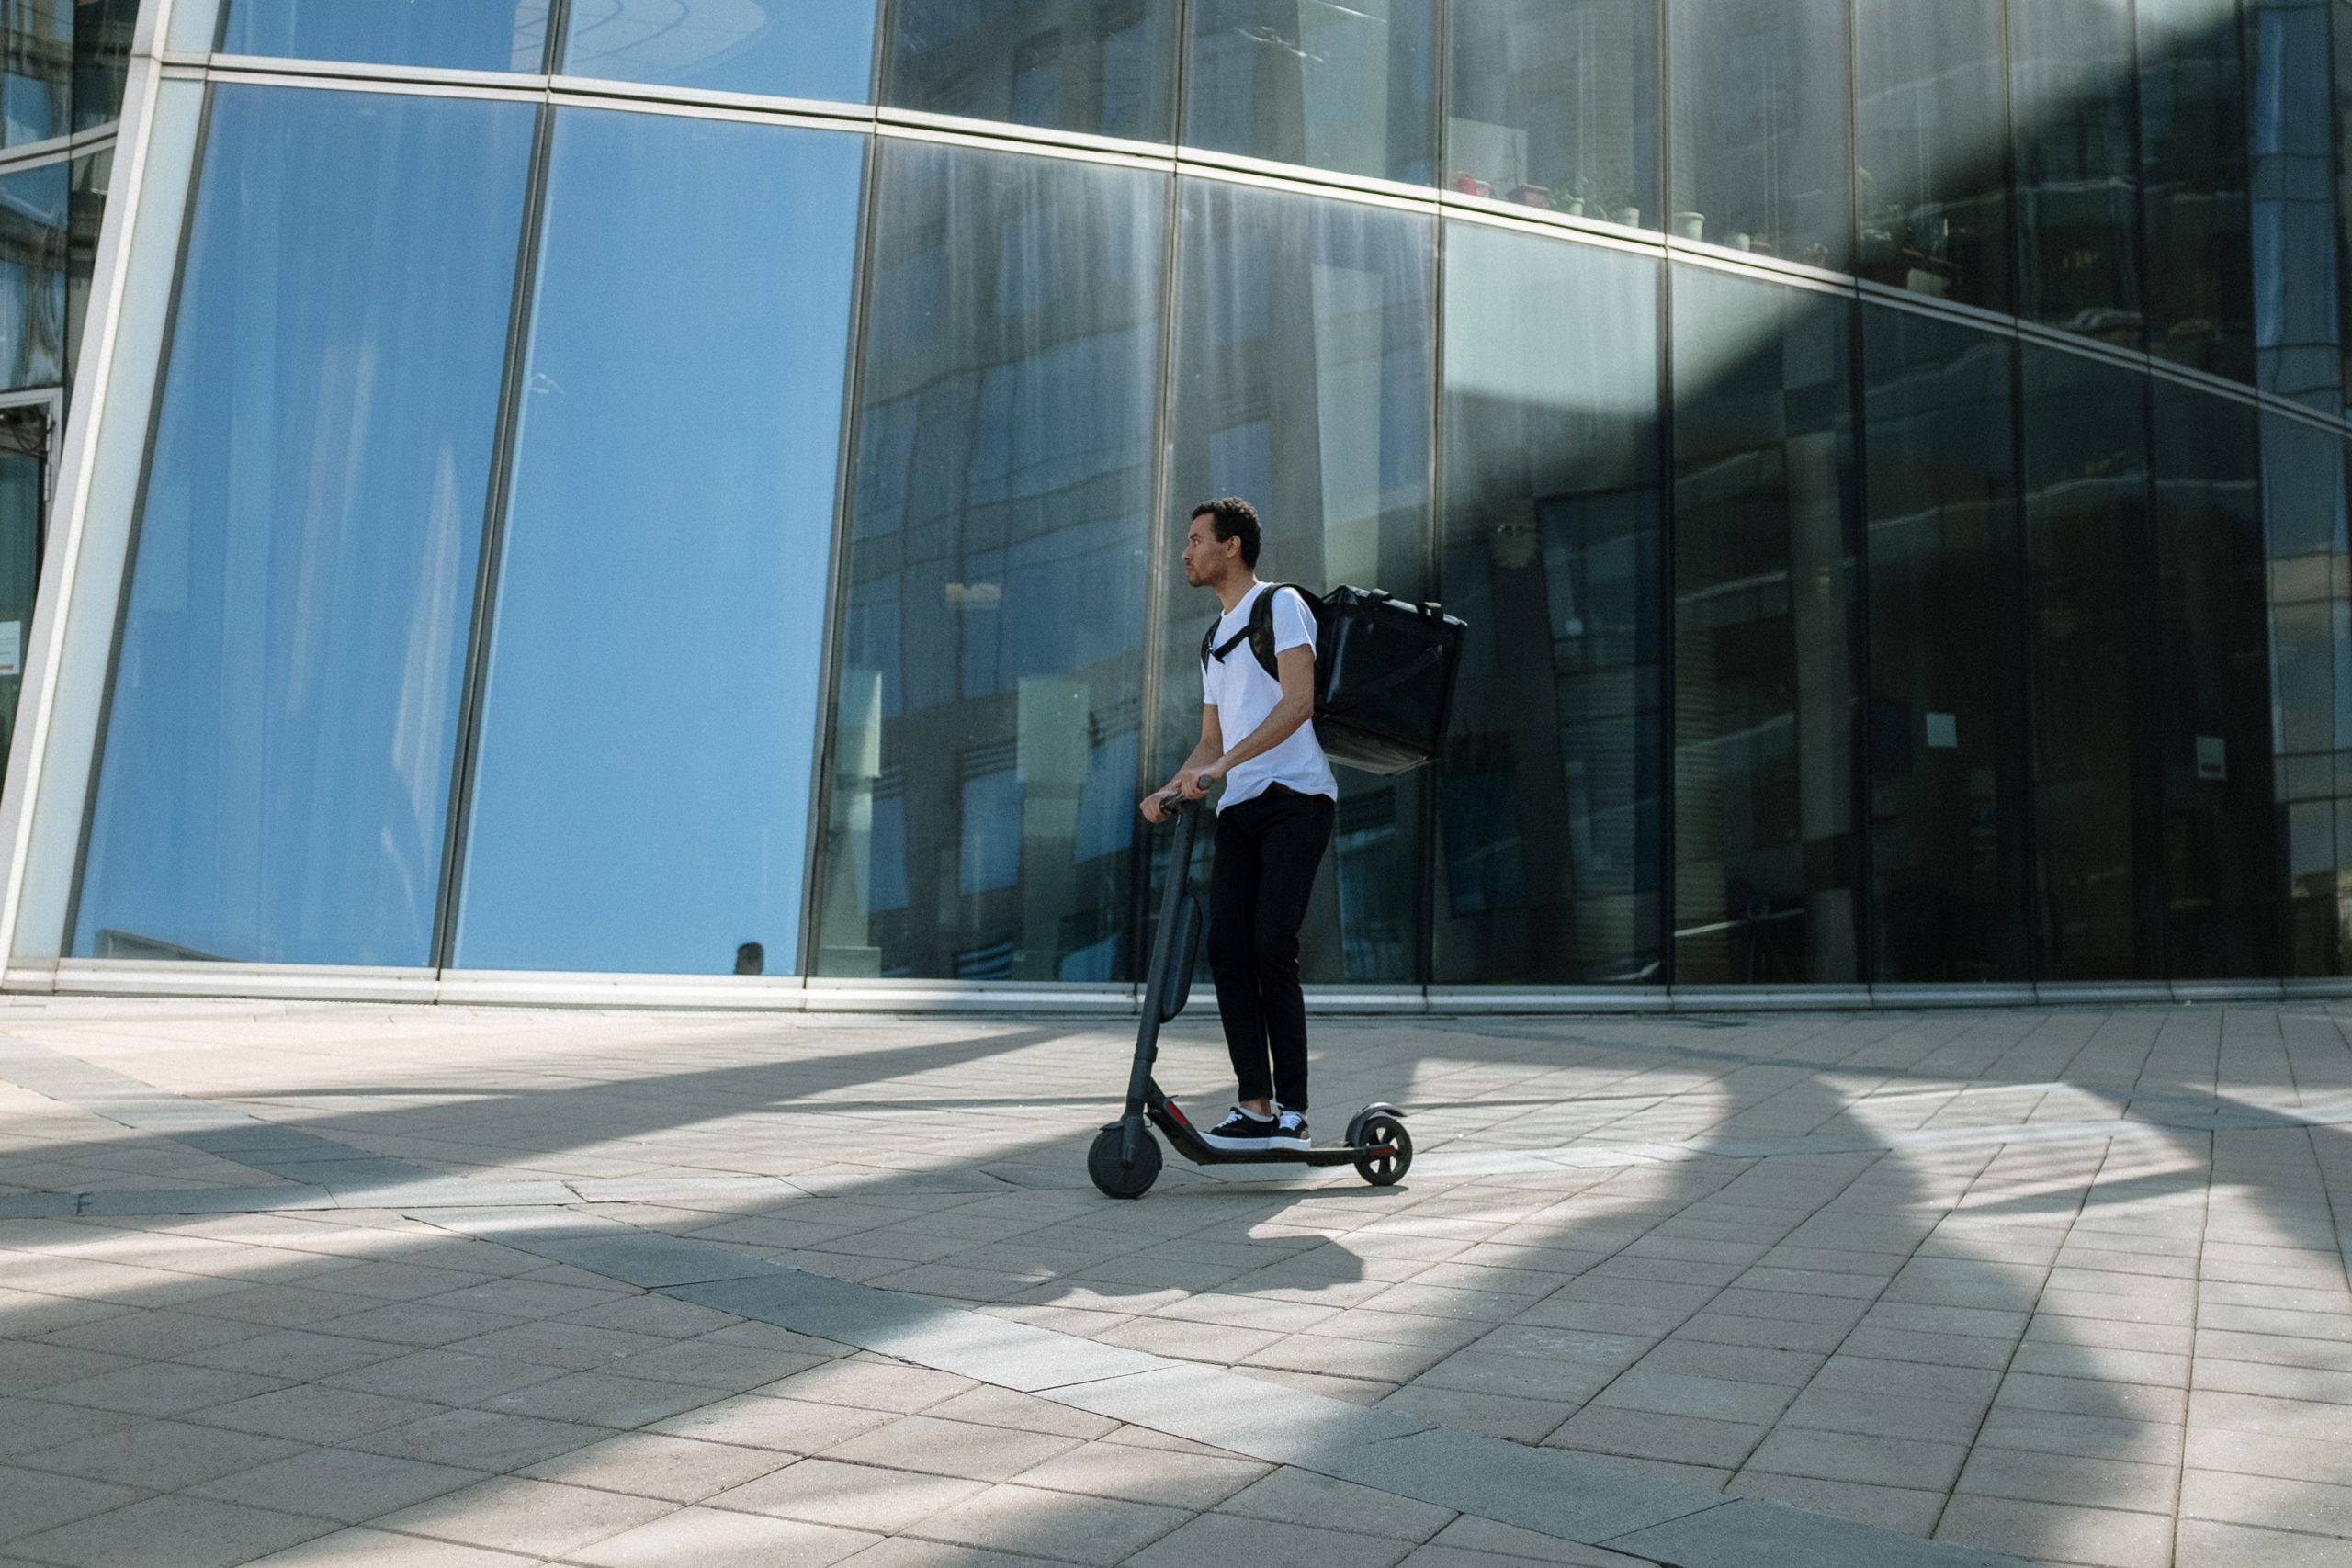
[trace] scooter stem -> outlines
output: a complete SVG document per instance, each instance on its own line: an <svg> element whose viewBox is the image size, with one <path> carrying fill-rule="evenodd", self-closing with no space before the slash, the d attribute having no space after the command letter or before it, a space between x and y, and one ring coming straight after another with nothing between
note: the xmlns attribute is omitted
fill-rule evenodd
<svg viewBox="0 0 2352 1568"><path fill-rule="evenodd" d="M1132 1163L1136 1138L1142 1135L1161 1018L1161 1004L1168 984L1191 982L1189 975L1179 981L1167 973L1174 960L1168 934L1173 931L1179 907L1189 890L1189 869L1198 812L1192 803L1177 797L1172 807L1176 816L1176 833L1168 867L1158 931L1143 1005L1141 1021L1123 1120L1122 1158Z"/></svg>

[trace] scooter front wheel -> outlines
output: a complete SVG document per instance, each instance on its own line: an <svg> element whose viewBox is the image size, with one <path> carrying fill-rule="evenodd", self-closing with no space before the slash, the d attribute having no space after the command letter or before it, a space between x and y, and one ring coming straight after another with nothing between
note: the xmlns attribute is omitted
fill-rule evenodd
<svg viewBox="0 0 2352 1568"><path fill-rule="evenodd" d="M1138 1199L1151 1188L1162 1167L1162 1156L1157 1140L1148 1129L1137 1129L1133 1161L1121 1158L1125 1129L1119 1123L1103 1128L1091 1145L1087 1160L1088 1173L1094 1185L1107 1197L1126 1200Z"/></svg>
<svg viewBox="0 0 2352 1568"><path fill-rule="evenodd" d="M1363 1119L1356 1131L1354 1145L1362 1151L1353 1163L1363 1179L1374 1186L1390 1186L1402 1179L1409 1168L1413 1156L1412 1142L1400 1119L1385 1113L1376 1113Z"/></svg>

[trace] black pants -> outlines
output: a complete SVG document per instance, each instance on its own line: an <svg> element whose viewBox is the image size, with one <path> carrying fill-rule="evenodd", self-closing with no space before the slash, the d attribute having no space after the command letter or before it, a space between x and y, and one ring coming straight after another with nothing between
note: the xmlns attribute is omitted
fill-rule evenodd
<svg viewBox="0 0 2352 1568"><path fill-rule="evenodd" d="M1266 793L1220 811L1215 837L1207 944L1222 1020L1242 1100L1275 1098L1283 1107L1304 1111L1308 1106L1306 1032L1299 974L1299 935L1317 871L1332 831L1336 807L1332 798L1270 788Z"/></svg>

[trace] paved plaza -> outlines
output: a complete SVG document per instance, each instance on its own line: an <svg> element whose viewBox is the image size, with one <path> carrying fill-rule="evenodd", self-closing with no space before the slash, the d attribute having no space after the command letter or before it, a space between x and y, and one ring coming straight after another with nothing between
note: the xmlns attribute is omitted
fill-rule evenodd
<svg viewBox="0 0 2352 1568"><path fill-rule="evenodd" d="M1660 1563L1694 1568L1957 1568L2014 1561L2155 1568L2342 1568L2352 1560L2352 1008L2335 1004L1629 1018L1484 1017L1318 1020L1315 1126L1329 1141L1364 1100L1405 1104L1420 1157L1400 1187L1170 1165L1142 1201L1104 1201L1084 1179L1083 1149L1121 1091L1133 1024L1110 1019L641 1012L17 998L0 1004L0 1564L159 1568L251 1562L381 1568L1097 1565L1472 1568ZM1213 1113L1226 1071L1212 1017L1188 1015L1165 1036L1161 1081Z"/></svg>

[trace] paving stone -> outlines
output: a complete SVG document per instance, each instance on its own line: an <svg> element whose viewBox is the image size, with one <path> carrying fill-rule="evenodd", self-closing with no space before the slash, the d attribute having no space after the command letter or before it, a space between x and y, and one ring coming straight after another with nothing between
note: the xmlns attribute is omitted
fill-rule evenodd
<svg viewBox="0 0 2352 1568"><path fill-rule="evenodd" d="M747 1393L709 1404L652 1424L647 1430L668 1435L748 1446L798 1455L818 1453L898 1419L896 1412Z"/></svg>
<svg viewBox="0 0 2352 1568"><path fill-rule="evenodd" d="M1186 1521L1189 1516L1182 1510L1121 1500L1075 1497L1068 1494L1001 1483L924 1519L916 1533L952 1543L1104 1566L1124 1562Z"/></svg>
<svg viewBox="0 0 2352 1568"><path fill-rule="evenodd" d="M2179 1523L2175 1547L2174 1568L2343 1568L2346 1543L2339 1538L2248 1527L2202 1519L2184 1518Z"/></svg>
<svg viewBox="0 0 2352 1568"><path fill-rule="evenodd" d="M362 1528L339 1530L254 1561L246 1568L522 1568L533 1560L455 1543Z"/></svg>
<svg viewBox="0 0 2352 1568"><path fill-rule="evenodd" d="M341 1449L316 1449L220 1476L189 1489L196 1495L290 1514L312 1515L345 1523L368 1519L486 1479L481 1472Z"/></svg>
<svg viewBox="0 0 2352 1568"><path fill-rule="evenodd" d="M708 1506L764 1514L843 1528L886 1533L906 1529L930 1516L987 1490L988 1483L935 1474L922 1473L811 1458L793 1463L708 1499Z"/></svg>
<svg viewBox="0 0 2352 1568"><path fill-rule="evenodd" d="M59 1475L9 1466L0 1466L0 1541L11 1540L121 1506L138 1499L142 1494L139 1488L80 1477Z"/></svg>
<svg viewBox="0 0 2352 1568"><path fill-rule="evenodd" d="M1786 1503L1906 1535L1924 1536L1931 1533L1947 1502L1947 1493L1774 1474L1748 1467L1731 1479L1726 1489L1738 1495Z"/></svg>
<svg viewBox="0 0 2352 1568"><path fill-rule="evenodd" d="M877 1543L878 1536L799 1521L691 1506L573 1552L574 1561L599 1568L671 1568L685 1562L699 1568L824 1568Z"/></svg>
<svg viewBox="0 0 2352 1568"><path fill-rule="evenodd" d="M335 1529L330 1521L187 1496L155 1496L12 1542L10 1547L39 1561L80 1568L122 1568L128 1564L172 1564L174 1568L225 1568Z"/></svg>
<svg viewBox="0 0 2352 1568"><path fill-rule="evenodd" d="M606 1429L490 1411L454 1410L348 1439L344 1447L458 1467L497 1472L516 1469L605 1438Z"/></svg>
<svg viewBox="0 0 2352 1568"><path fill-rule="evenodd" d="M1937 1529L1937 1537L2012 1555L2100 1565L2104 1568L2133 1568L2164 1562L2172 1546L2173 1522L2169 1515L2123 1512L1970 1495L1954 1495Z"/></svg>
<svg viewBox="0 0 2352 1568"><path fill-rule="evenodd" d="M1941 1490L1951 1487L1969 1450L1958 1442L1934 1442L1828 1431L1780 1427L1767 1436L1747 1459L1747 1466L1768 1472L1866 1484Z"/></svg>
<svg viewBox="0 0 2352 1568"><path fill-rule="evenodd" d="M2332 1535L2352 1542L2352 1474L2337 1484L2287 1481L2277 1478L2224 1472L2189 1469L2181 1476L2179 1498L2180 1516L2265 1528L2289 1528L2303 1533Z"/></svg>
<svg viewBox="0 0 2352 1568"><path fill-rule="evenodd" d="M1059 1454L1017 1474L1020 1484L1200 1510L1222 1505L1269 1474L1265 1462L1213 1455L1151 1451L1106 1441L1089 1443Z"/></svg>
<svg viewBox="0 0 2352 1568"><path fill-rule="evenodd" d="M1204 1568L1205 1564L1263 1563L1274 1568L1389 1568L1413 1551L1413 1543L1394 1538L1347 1533L1329 1527L1309 1527L1212 1513L1193 1519L1129 1559L1136 1568Z"/></svg>
<svg viewBox="0 0 2352 1568"><path fill-rule="evenodd" d="M571 1555L582 1548L674 1511L666 1501L517 1477L500 1477L393 1512L369 1521L379 1529L427 1536L490 1549L548 1557Z"/></svg>
<svg viewBox="0 0 2352 1568"><path fill-rule="evenodd" d="M1973 1450L1955 1488L1958 1493L2148 1512L2171 1513L2177 1494L2179 1474L2172 1465L2137 1463L2055 1453L2015 1450L1982 1443Z"/></svg>
<svg viewBox="0 0 2352 1568"><path fill-rule="evenodd" d="M1306 1471L1284 1466L1221 1502L1219 1512L1311 1528L1384 1536L1416 1543L1429 1540L1456 1516L1453 1511Z"/></svg>
<svg viewBox="0 0 2352 1568"><path fill-rule="evenodd" d="M1781 1504L1741 1499L1608 1540L1611 1549L1675 1564L1675 1568L1894 1568L1898 1561L1902 1568L2016 1568L1998 1558L1964 1547L1939 1542L1901 1542L1874 1529L1799 1510Z"/></svg>
<svg viewBox="0 0 2352 1568"><path fill-rule="evenodd" d="M771 1450L645 1432L620 1435L523 1467L517 1473L532 1478L663 1499L682 1504L698 1502L789 1463L789 1456Z"/></svg>
<svg viewBox="0 0 2352 1568"><path fill-rule="evenodd" d="M825 1457L853 1463L864 1463L982 1481L1003 1481L1080 1445L1077 1439L950 1421L918 1415L907 1416L825 1450Z"/></svg>
<svg viewBox="0 0 2352 1568"><path fill-rule="evenodd" d="M210 1426L294 1438L306 1443L335 1443L438 1414L440 1407L432 1402L383 1396L310 1382L214 1406L196 1413L194 1418Z"/></svg>

